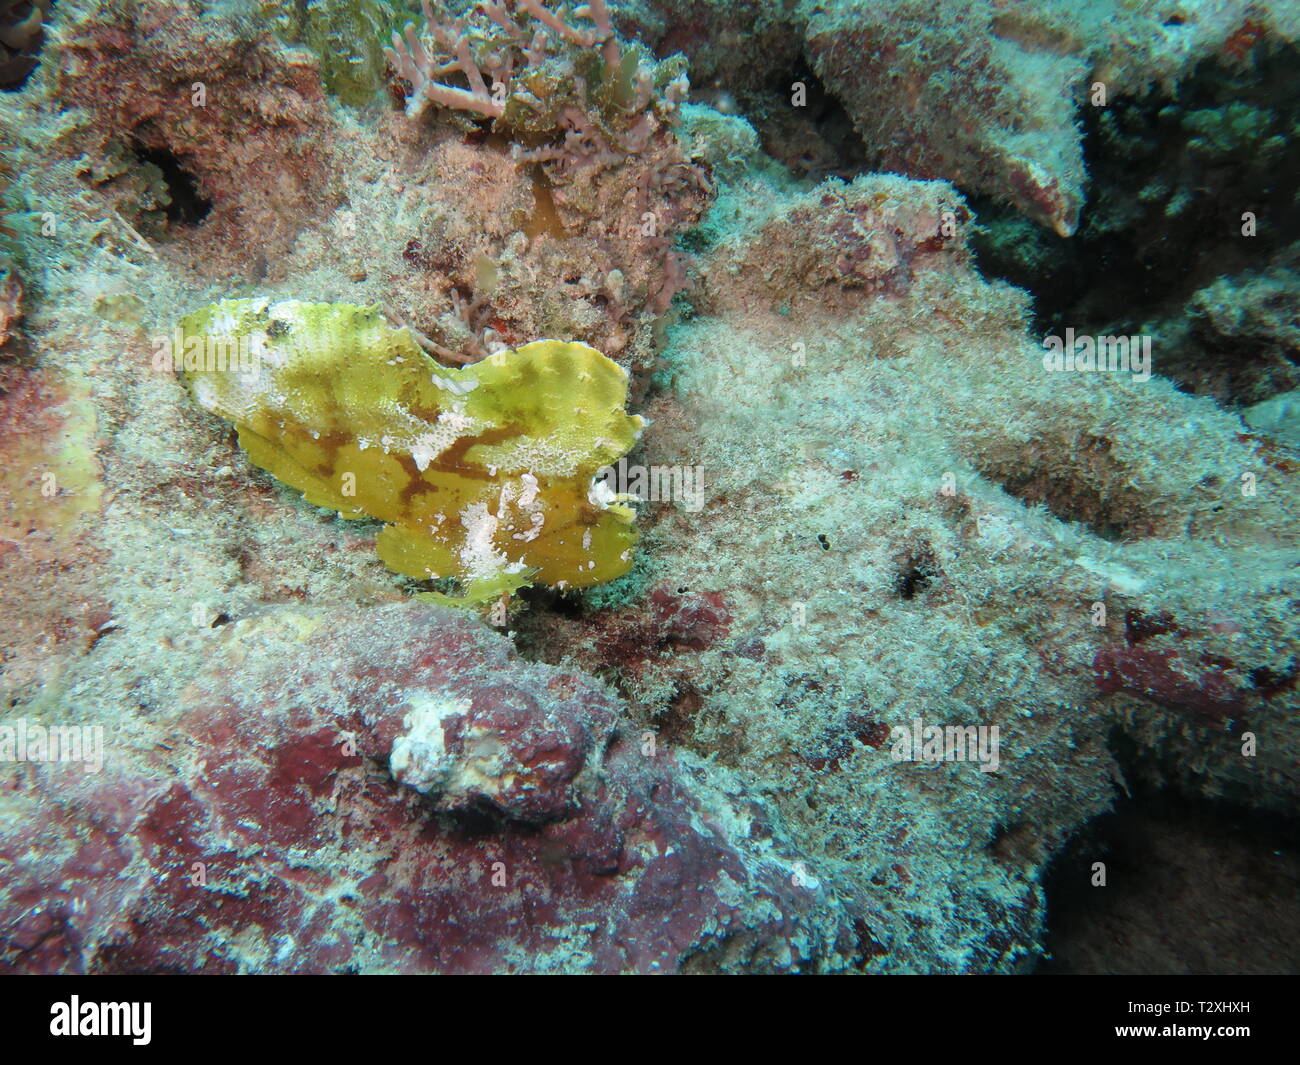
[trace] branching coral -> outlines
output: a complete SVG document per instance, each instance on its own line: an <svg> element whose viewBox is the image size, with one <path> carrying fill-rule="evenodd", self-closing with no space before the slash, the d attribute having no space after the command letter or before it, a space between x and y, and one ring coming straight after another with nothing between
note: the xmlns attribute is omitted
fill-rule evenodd
<svg viewBox="0 0 1300 1065"><path fill-rule="evenodd" d="M591 21L595 29L581 30L565 22L565 8L553 13L536 0L504 0L500 3L482 3L469 19L437 19L428 0L423 0L424 36L410 23L402 34L393 33L393 47L385 53L394 70L412 85L407 112L415 118L432 104L505 121L512 126L532 130L553 122L568 104L554 98L556 90L568 88L584 101L588 84L605 95L601 107L619 106L633 113L644 110L656 89L674 83L666 102L675 107L685 95L680 62L665 64L663 74L640 47L625 53L614 33L604 0L596 0L575 10L574 16ZM520 13L539 25L531 34L521 23ZM449 77L464 78L464 88L448 82Z"/></svg>
<svg viewBox="0 0 1300 1065"><path fill-rule="evenodd" d="M588 246L580 251L572 244L557 258L584 260L584 277L596 261L613 280L604 296L614 328L600 342L605 351L622 352L641 307L660 315L683 285L684 269L672 247L674 233L700 216L712 190L706 172L686 157L673 132L688 90L682 56L656 61L642 45L621 43L614 34L605 2L597 0L570 13L564 7L546 8L537 0L484 2L461 18L439 17L429 0L423 0L424 29L409 24L386 53L391 67L412 86L406 113L416 119L436 109L439 119L466 128L489 128L496 148L508 144L521 176L530 182L536 204L528 238L556 245L578 237ZM502 291L486 306L481 286L472 286L468 300L454 300L461 323L477 339L468 349L492 350L479 317L498 317L510 294Z"/></svg>
<svg viewBox="0 0 1300 1065"><path fill-rule="evenodd" d="M351 518L374 517L386 523L377 540L380 556L391 569L416 578L454 577L465 585L466 599L478 602L535 580L554 586L587 586L617 577L629 568L636 537L631 509L593 483L598 470L625 455L639 435L643 419L625 413L628 373L589 346L541 340L454 371L434 364L406 330L388 327L377 308L246 299L223 301L189 315L181 322L182 366L198 403L236 425L250 460L304 493L309 501Z"/></svg>
<svg viewBox="0 0 1300 1065"><path fill-rule="evenodd" d="M639 44L624 48L614 34L604 0L579 7L573 16L592 21L594 29L579 30L564 20L565 8L550 11L537 0L512 0L483 4L468 18L438 21L427 0L423 0L424 34L408 23L404 35L393 34L393 47L385 52L392 67L412 85L407 111L413 118L421 115L432 105L493 120L493 129L508 134L515 143L515 157L522 161L560 164L549 172L554 179L582 166L605 167L644 152L661 124L673 125L688 89L681 56L656 63ZM522 25L521 13L538 26L532 33Z"/></svg>

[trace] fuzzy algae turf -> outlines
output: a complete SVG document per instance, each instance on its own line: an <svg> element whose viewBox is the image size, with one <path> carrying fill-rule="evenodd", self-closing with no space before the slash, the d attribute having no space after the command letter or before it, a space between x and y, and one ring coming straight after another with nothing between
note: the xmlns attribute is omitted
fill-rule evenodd
<svg viewBox="0 0 1300 1065"><path fill-rule="evenodd" d="M593 478L633 447L644 422L624 410L629 380L625 370L588 345L543 339L454 370L436 364L405 330L388 326L376 307L242 298L220 301L183 318L177 360L199 405L233 423L249 460L300 491L311 504L335 510L344 518L375 518L385 523L376 547L389 568L415 578L453 577L462 583L467 601L486 599L533 581L559 587L584 587L617 578L630 567L636 536L633 511Z"/></svg>

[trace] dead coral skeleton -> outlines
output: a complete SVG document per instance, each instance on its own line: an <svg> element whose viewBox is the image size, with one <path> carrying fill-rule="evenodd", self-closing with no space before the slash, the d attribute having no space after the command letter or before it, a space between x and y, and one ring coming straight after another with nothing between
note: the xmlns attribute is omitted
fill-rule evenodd
<svg viewBox="0 0 1300 1065"><path fill-rule="evenodd" d="M574 10L573 17L591 20L595 29L578 29L569 24L564 5L551 12L537 0L508 0L481 3L473 19L438 20L428 0L421 0L425 23L423 35L410 23L386 52L390 65L413 86L406 113L417 118L432 104L492 119L513 136L512 156L517 162L542 164L553 184L567 184L579 170L594 173L650 152L657 132L664 124L675 125L689 89L680 58L656 65L639 46L625 52L614 33L604 0L595 0ZM684 182L709 192L707 178L679 158L666 164L671 173L646 173L637 196L644 205L651 192ZM538 26L531 34L517 22L521 12ZM447 82L454 76L465 80L465 88Z"/></svg>
<svg viewBox="0 0 1300 1065"><path fill-rule="evenodd" d="M513 153L516 161L547 164L554 178L579 167L605 168L646 151L662 119L673 125L690 88L678 60L656 65L640 48L625 52L614 33L605 0L594 0L575 9L573 17L591 21L593 29L579 29L570 24L566 7L549 10L538 0L506 0L481 3L471 18L438 19L427 0L421 0L425 23L423 34L409 23L385 53L393 69L412 86L407 115L419 118L430 105L470 113L503 125L514 137ZM520 24L525 17L536 26L531 31Z"/></svg>
<svg viewBox="0 0 1300 1065"><path fill-rule="evenodd" d="M535 181L553 191L570 218L616 219L617 234L663 265L649 284L648 305L661 314L685 283L683 261L672 251L672 234L683 203L713 190L703 169L687 160L672 133L689 90L682 56L657 61L642 45L621 43L615 34L605 0L593 0L575 9L543 6L542 0L486 0L459 18L437 15L431 0L422 0L423 28L408 24L385 52L391 68L411 85L406 112L415 119L438 107L443 118L459 124L485 124L511 141L511 158L519 165L535 167ZM469 354L483 358L504 343L491 326L494 310L486 297L453 291L452 327L465 329ZM606 180L608 171L619 170L625 177Z"/></svg>
<svg viewBox="0 0 1300 1065"><path fill-rule="evenodd" d="M480 293L467 299L458 288L453 287L451 293L453 312L456 317L470 333L467 349L475 362L507 347L495 329L488 324L494 313L488 297Z"/></svg>
<svg viewBox="0 0 1300 1065"><path fill-rule="evenodd" d="M422 0L424 37L409 23L402 34L393 33L393 47L384 51L392 68L412 85L407 111L410 117L418 117L432 104L496 119L505 115L507 98L517 91L513 83L516 69L535 70L543 66L564 43L583 50L599 46L607 69L615 70L623 58L604 0L595 0L576 9L575 17L592 20L595 30L577 30L565 21L565 7L553 13L536 0L507 0L479 5L479 10L490 22L473 25L466 19L439 19L434 15L429 0ZM540 25L531 35L511 17L521 10ZM467 88L446 83L446 78L457 75L465 78ZM523 99L538 112L545 108L541 101Z"/></svg>
<svg viewBox="0 0 1300 1065"><path fill-rule="evenodd" d="M405 329L425 352L447 363L462 365L478 361L483 356L476 353L465 354L456 352L434 341L421 331L412 325L391 305L385 304L381 309L385 318L394 328Z"/></svg>

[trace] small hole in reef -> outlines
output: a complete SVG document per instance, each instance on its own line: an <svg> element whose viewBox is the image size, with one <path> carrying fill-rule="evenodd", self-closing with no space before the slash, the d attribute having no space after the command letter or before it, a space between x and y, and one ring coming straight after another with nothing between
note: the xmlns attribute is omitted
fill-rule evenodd
<svg viewBox="0 0 1300 1065"><path fill-rule="evenodd" d="M734 102L726 91L713 100L723 110L738 109L757 130L764 151L796 175L818 181L827 176L834 175L849 180L868 169L866 148L848 113L831 91L802 59L796 59L792 65L776 67L760 88L738 90ZM795 107L792 95L797 85L802 87L803 102ZM702 98L709 99L710 92L703 89Z"/></svg>
<svg viewBox="0 0 1300 1065"><path fill-rule="evenodd" d="M165 214L169 222L183 226L195 226L204 220L211 211L212 203L200 193L197 180L170 150L153 148L136 141L134 145L135 154L141 162L151 164L161 171L171 201L165 209Z"/></svg>
<svg viewBox="0 0 1300 1065"><path fill-rule="evenodd" d="M900 597L906 600L911 600L920 592L929 587L931 580L930 575L914 567L900 575L896 583L896 588Z"/></svg>
<svg viewBox="0 0 1300 1065"><path fill-rule="evenodd" d="M539 586L522 588L518 594L520 599L534 607L566 618L579 619L587 615L584 600L578 595Z"/></svg>
<svg viewBox="0 0 1300 1065"><path fill-rule="evenodd" d="M907 557L895 582L895 591L901 599L910 600L928 589L941 571L931 549L927 546Z"/></svg>

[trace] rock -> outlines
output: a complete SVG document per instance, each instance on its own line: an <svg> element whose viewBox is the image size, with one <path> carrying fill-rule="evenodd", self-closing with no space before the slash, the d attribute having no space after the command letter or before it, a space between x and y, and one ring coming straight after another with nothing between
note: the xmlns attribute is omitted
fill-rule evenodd
<svg viewBox="0 0 1300 1065"><path fill-rule="evenodd" d="M795 853L776 841L728 833L744 817L708 808L669 754L621 732L618 701L579 675L520 661L503 638L442 607L403 604L351 611L274 609L230 626L182 694L165 744L151 751L111 744L101 773L76 764L26 764L0 795L0 968L13 972L453 972L786 971L842 968L852 933L841 906L790 877Z"/></svg>
<svg viewBox="0 0 1300 1065"><path fill-rule="evenodd" d="M1243 412L1243 420L1256 432L1265 433L1295 448L1300 448L1300 391L1291 391L1254 405Z"/></svg>

